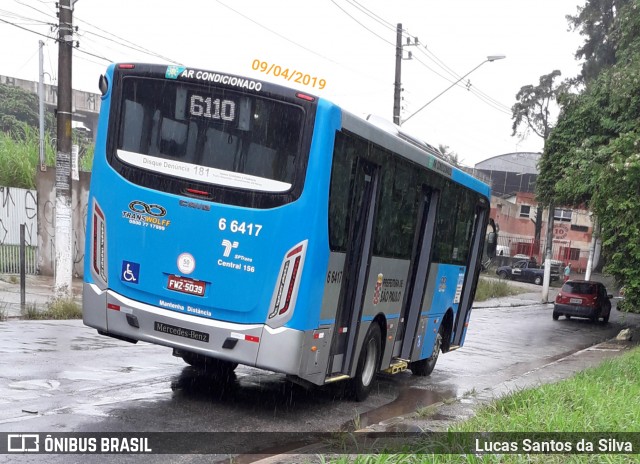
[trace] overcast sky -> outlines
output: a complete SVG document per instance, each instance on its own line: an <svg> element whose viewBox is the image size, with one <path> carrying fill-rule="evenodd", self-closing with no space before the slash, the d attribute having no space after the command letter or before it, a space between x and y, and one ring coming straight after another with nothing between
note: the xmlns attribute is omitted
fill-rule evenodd
<svg viewBox="0 0 640 464"><path fill-rule="evenodd" d="M447 91L403 125L404 129L434 145L448 145L467 166L497 155L519 151L542 151L542 140L532 134L523 140L511 136L511 110L517 91L524 85L537 83L540 76L558 68L566 78L579 74L580 63L573 56L583 40L577 33L568 31L567 14L574 15L585 0L319 0L315 1L213 0L111 0L107 1L79 0L75 5L75 22L80 48L73 55L73 87L97 93L98 77L110 62L133 61L172 63L248 76L293 86L326 98L359 115L374 114L392 120L396 25L401 22L406 36L418 38L419 45L405 47L405 58L411 50L414 60L402 60L403 110L401 119L405 119L491 55L507 55L505 60L485 63L469 75L471 87L459 85ZM50 26L43 23L57 23L55 0L3 0L0 7L0 39L3 44L0 60L0 74L38 81L38 40L44 40L46 81L56 83L57 49ZM253 69L254 59L327 81L324 87L292 83ZM1 21L13 23L32 32Z"/></svg>

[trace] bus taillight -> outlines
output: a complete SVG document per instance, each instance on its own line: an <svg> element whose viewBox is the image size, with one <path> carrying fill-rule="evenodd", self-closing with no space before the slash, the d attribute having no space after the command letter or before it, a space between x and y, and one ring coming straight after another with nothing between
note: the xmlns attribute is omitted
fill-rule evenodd
<svg viewBox="0 0 640 464"><path fill-rule="evenodd" d="M297 94L296 92L296 97L297 97L304 100L312 102L316 99L312 96L299 92Z"/></svg>
<svg viewBox="0 0 640 464"><path fill-rule="evenodd" d="M285 253L274 292L269 309L268 321L268 325L275 328L281 326L288 321L293 313L300 283L303 265L306 252L307 242L306 240L293 247Z"/></svg>
<svg viewBox="0 0 640 464"><path fill-rule="evenodd" d="M93 207L92 242L92 273L106 285L108 280L106 269L106 257L107 253L106 248L106 223L104 214L96 202L94 200Z"/></svg>

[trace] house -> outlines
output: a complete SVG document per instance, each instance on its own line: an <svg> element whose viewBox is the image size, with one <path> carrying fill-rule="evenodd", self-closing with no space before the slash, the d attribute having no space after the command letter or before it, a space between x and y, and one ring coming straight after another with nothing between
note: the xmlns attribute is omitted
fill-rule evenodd
<svg viewBox="0 0 640 464"><path fill-rule="evenodd" d="M491 216L499 227L498 244L498 261L507 262L517 255L524 255L535 258L542 263L545 257L548 210L539 207L535 197L535 182L538 174L537 163L542 154L525 152L500 155L475 164L475 168L489 178L492 187ZM593 232L592 216L587 209L554 208L554 217L552 259L571 264L574 271L582 272L586 269ZM597 252L593 262L598 263L599 252Z"/></svg>

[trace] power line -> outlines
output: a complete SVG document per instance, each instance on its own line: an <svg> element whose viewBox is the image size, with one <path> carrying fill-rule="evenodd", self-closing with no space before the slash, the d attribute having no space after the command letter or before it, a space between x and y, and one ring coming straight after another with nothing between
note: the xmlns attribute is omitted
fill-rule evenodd
<svg viewBox="0 0 640 464"><path fill-rule="evenodd" d="M21 26L17 24L0 18L0 21L26 31L43 37L50 38L52 38L49 36L32 30Z"/></svg>
<svg viewBox="0 0 640 464"><path fill-rule="evenodd" d="M336 65L360 75L366 76L371 80L371 75L364 74L360 69L353 69L345 65L323 55L313 50L308 48L301 44L265 26L259 22L218 0L216 0L217 3L256 25L274 35L294 45L295 46Z"/></svg>
<svg viewBox="0 0 640 464"><path fill-rule="evenodd" d="M17 3L25 7L32 9L37 12L55 20L57 18L55 14L45 12L25 3L21 2L17 0L13 0Z"/></svg>
<svg viewBox="0 0 640 464"><path fill-rule="evenodd" d="M251 18L229 6L219 0L216 0L217 3L226 8L232 11L240 16L273 34L286 41L300 48L324 59L328 61L340 65L337 62L325 56L298 43L267 27Z"/></svg>
<svg viewBox="0 0 640 464"><path fill-rule="evenodd" d="M146 50L127 45L127 44L111 39L110 38L87 30L82 32L81 37L85 40L92 42L95 44L99 44L100 43L88 37L88 35L91 35L115 44L122 47L147 54L150 54ZM162 57L154 54L152 55L157 56L163 59L166 59Z"/></svg>
<svg viewBox="0 0 640 464"><path fill-rule="evenodd" d="M395 26L374 13L356 1L354 0L345 0L350 4L358 9L377 22L381 24L388 29L395 32Z"/></svg>
<svg viewBox="0 0 640 464"><path fill-rule="evenodd" d="M103 56L98 55L84 50L78 47L74 47L74 51L75 49L77 52L85 54L96 58L101 59L105 61L110 63L113 62L112 60Z"/></svg>
<svg viewBox="0 0 640 464"><path fill-rule="evenodd" d="M333 0L330 1L337 7L345 14L362 27L368 31L375 36L379 38L385 42L391 45L395 48L396 46L394 43L389 41L375 32L370 29L355 18L345 10Z"/></svg>
<svg viewBox="0 0 640 464"><path fill-rule="evenodd" d="M124 38L118 36L87 21L75 16L75 19L88 25L100 31L110 35L131 45L128 47L124 44L120 43L119 45L150 55L172 63L182 65L182 63L167 57L159 54L151 50L136 44ZM87 30L85 32L104 38L102 39L110 40L115 43L119 43L115 41L116 40L109 39L105 37Z"/></svg>

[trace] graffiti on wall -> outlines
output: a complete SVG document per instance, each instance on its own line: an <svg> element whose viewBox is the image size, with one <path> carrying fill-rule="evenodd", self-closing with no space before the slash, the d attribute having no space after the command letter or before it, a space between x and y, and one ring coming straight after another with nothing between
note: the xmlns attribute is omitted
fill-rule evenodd
<svg viewBox="0 0 640 464"><path fill-rule="evenodd" d="M25 241L27 246L37 246L38 242L37 232L38 228L37 221L37 195L35 190L30 190L18 188L0 186L0 245L20 245L20 225L25 223Z"/></svg>
<svg viewBox="0 0 640 464"><path fill-rule="evenodd" d="M41 205L39 209L41 217L40 236L40 267L43 274L53 274L55 267L55 195L55 190L43 188L40 192ZM74 276L83 276L83 268L85 237L85 229L87 217L87 207L88 189L74 182L72 201L72 240L73 264L72 271Z"/></svg>

